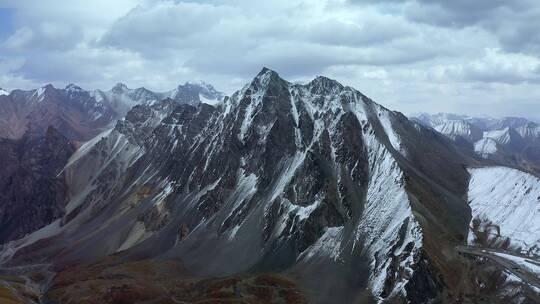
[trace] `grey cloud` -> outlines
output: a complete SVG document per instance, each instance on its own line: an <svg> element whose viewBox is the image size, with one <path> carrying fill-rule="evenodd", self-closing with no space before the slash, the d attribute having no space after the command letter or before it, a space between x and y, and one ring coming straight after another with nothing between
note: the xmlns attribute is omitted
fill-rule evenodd
<svg viewBox="0 0 540 304"><path fill-rule="evenodd" d="M239 88L264 66L268 66L292 81L312 79L314 75L326 75L356 87L375 99L398 110L429 109L458 110L470 101L472 108L494 111L513 98L524 100L540 99L538 58L540 54L540 37L536 30L540 27L540 4L532 0L504 1L464 1L407 0L355 1L332 0L310 1L280 0L262 2L243 0L204 1L106 0L87 1L33 0L7 1L0 0L0 4L12 7L17 13L15 27L20 32L12 32L9 41L0 42L0 87L31 86L49 82L59 85L74 82L86 88L108 88L117 81L158 90L169 89L182 82L194 79L205 80L230 93ZM43 32L40 24L53 24L56 30ZM526 111L524 101L515 111Z"/></svg>
<svg viewBox="0 0 540 304"><path fill-rule="evenodd" d="M18 29L1 44L0 45L4 50L16 52L25 51L34 49L49 50L67 50L72 48L82 41L82 36L80 35L81 29L77 27L67 27L61 24L49 23L41 23L34 26L25 26Z"/></svg>
<svg viewBox="0 0 540 304"><path fill-rule="evenodd" d="M263 44L254 48L240 52L236 49L207 50L198 52L186 62L186 66L201 72L214 73L225 73L243 75L258 69L262 66L268 66L289 77L295 77L318 74L333 66L350 65L354 66L365 65L379 66L409 64L437 57L437 50L432 48L424 47L420 44L404 42L397 43L383 52L378 48L358 48L322 45L313 43L296 41L294 42L278 42Z"/></svg>
<svg viewBox="0 0 540 304"><path fill-rule="evenodd" d="M376 6L384 3L400 6L404 16L411 21L432 26L455 28L476 27L492 33L498 40L501 47L510 52L521 52L533 54L540 57L540 35L538 31L540 24L540 7L538 1L532 0L454 0L450 1L442 0L384 0L380 1L366 0L351 0L351 3L367 4Z"/></svg>
<svg viewBox="0 0 540 304"><path fill-rule="evenodd" d="M235 13L230 7L193 3L178 3L164 2L151 7L145 7L139 6L130 11L127 15L117 20L99 41L100 45L106 45L153 54L168 48L188 48L195 47L201 43L211 43L211 41L205 41L201 35L208 37L208 33L215 28L223 17Z"/></svg>
<svg viewBox="0 0 540 304"><path fill-rule="evenodd" d="M439 26L459 27L476 26L494 34L498 39L501 46L507 51L528 53L540 56L540 37L538 30L540 23L540 8L537 1L522 0L514 1L505 0L483 1L468 1L464 0L452 1L418 0L409 4L405 11L406 16L411 20Z"/></svg>
<svg viewBox="0 0 540 304"><path fill-rule="evenodd" d="M167 2L153 6L136 8L113 24L100 40L97 46L108 46L137 52L147 58L154 58L158 56L184 58L185 66L198 72L246 75L247 71L257 70L262 66L270 66L288 75L304 75L322 71L334 65L379 65L408 64L431 59L447 51L436 46L429 46L414 28L401 17L364 14L359 19L323 18L314 18L308 13L296 17L267 15L262 11L257 14L227 5L217 5L194 3L177 3ZM201 20L210 20L202 25Z"/></svg>
<svg viewBox="0 0 540 304"><path fill-rule="evenodd" d="M152 54L172 48L181 49L194 49L204 47L227 47L234 44L241 48L251 48L267 41L294 41L333 45L352 46L365 46L387 42L414 34L413 29L404 22L400 22L394 18L363 20L361 24L346 22L336 19L325 20L313 19L307 14L300 19L293 19L261 14L256 15L223 5L173 3L168 3L150 7L138 7L116 22L99 42L104 45L126 48L144 53ZM153 43L149 44L150 39Z"/></svg>
<svg viewBox="0 0 540 304"><path fill-rule="evenodd" d="M311 41L317 43L332 45L354 46L358 47L386 43L390 42L394 40L415 35L415 31L405 23L395 20L395 18L386 18L386 20L368 20L361 25L346 23L339 20L328 20L314 24L304 29L304 35Z"/></svg>

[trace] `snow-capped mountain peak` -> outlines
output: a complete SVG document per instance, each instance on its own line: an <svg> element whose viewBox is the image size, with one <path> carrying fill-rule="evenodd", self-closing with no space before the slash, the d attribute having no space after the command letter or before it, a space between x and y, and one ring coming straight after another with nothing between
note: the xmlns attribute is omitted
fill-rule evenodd
<svg viewBox="0 0 540 304"><path fill-rule="evenodd" d="M11 93L6 90L2 88L0 88L0 96L4 95L8 95Z"/></svg>
<svg viewBox="0 0 540 304"><path fill-rule="evenodd" d="M448 120L441 124L434 127L439 132L453 138L460 136L472 142L474 142L482 138L482 130L478 128L472 124L466 121L462 120Z"/></svg>
<svg viewBox="0 0 540 304"><path fill-rule="evenodd" d="M161 94L165 97L168 97L181 103L196 104L202 102L210 104L215 104L223 100L224 94L218 91L212 86L203 82L187 82L180 85L175 89L171 91Z"/></svg>
<svg viewBox="0 0 540 304"><path fill-rule="evenodd" d="M125 84L121 83L118 83L114 85L110 91L116 93L120 94L125 92L128 91L129 91L129 89Z"/></svg>
<svg viewBox="0 0 540 304"><path fill-rule="evenodd" d="M44 101L46 93L47 94L53 94L55 90L56 90L52 84L48 84L35 90L32 96L33 101L38 102Z"/></svg>

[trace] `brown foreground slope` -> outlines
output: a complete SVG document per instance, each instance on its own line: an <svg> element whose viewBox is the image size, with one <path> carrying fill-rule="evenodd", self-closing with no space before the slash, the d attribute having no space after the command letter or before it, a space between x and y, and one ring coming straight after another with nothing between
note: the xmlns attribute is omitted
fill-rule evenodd
<svg viewBox="0 0 540 304"><path fill-rule="evenodd" d="M266 274L261 274L253 276L241 275L224 278L193 278L180 263L169 260L150 260L123 262L118 257L109 257L101 261L91 264L83 264L67 268L57 275L47 295L48 299L56 303L68 304L73 303L99 304L112 303L242 303L307 303L301 293L290 279L282 275Z"/></svg>

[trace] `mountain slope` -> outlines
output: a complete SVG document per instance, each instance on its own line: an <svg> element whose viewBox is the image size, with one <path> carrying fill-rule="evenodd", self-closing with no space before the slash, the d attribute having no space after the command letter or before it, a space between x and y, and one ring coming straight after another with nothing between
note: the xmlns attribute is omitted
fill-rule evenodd
<svg viewBox="0 0 540 304"><path fill-rule="evenodd" d="M64 214L64 207L68 199L66 186L62 178L58 174L74 151L72 144L54 129L50 127L44 136L26 133L24 137L18 140L0 139L0 149L2 156L0 163L2 170L0 174L0 222L0 243L16 239L36 230L50 223Z"/></svg>
<svg viewBox="0 0 540 304"><path fill-rule="evenodd" d="M455 140L459 136L469 141L474 142L482 138L482 131L475 126L467 122L458 120L451 120L439 125L435 126L435 129L439 132L448 136Z"/></svg>
<svg viewBox="0 0 540 304"><path fill-rule="evenodd" d="M115 117L114 113L93 99L89 93L75 86L71 85L64 89L57 89L50 85L39 89L28 91L14 90L8 95L0 96L0 137L16 139L21 137L28 130L34 133L44 134L49 126L53 126L69 139L76 140L86 140L93 137Z"/></svg>
<svg viewBox="0 0 540 304"><path fill-rule="evenodd" d="M518 170L502 167L491 167L470 169L471 175L471 180L469 188L469 197L473 218L473 225L482 225L486 227L477 227L489 233L495 233L487 238L492 239L496 242L503 243L507 238L511 242L506 246L518 247L521 252L538 255L540 251L540 222L539 218L540 192L540 180L536 177ZM488 231L495 228L496 232Z"/></svg>

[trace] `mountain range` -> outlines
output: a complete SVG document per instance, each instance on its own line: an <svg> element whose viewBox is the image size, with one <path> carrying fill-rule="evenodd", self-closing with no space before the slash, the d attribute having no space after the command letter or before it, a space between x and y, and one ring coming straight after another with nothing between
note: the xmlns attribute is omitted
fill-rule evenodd
<svg viewBox="0 0 540 304"><path fill-rule="evenodd" d="M0 97L1 105L36 103L73 103L87 118L75 120L63 113L34 126L33 120L23 120L15 130L2 132L9 138L0 144L9 148L18 166L0 178L7 193L17 193L22 184L38 183L44 187L37 192L56 194L55 200L44 197L37 205L44 213L13 211L15 206L34 207L32 191L23 192L22 199L2 198L0 220L11 225L0 248L0 278L22 299L47 303L187 303L199 302L276 303L537 303L540 298L540 226L540 182L536 175L539 162L526 151L532 151L538 137L532 123L507 118L496 122L446 114L409 117L385 108L353 88L326 77L318 77L306 84L294 84L280 77L277 72L264 68L242 88L226 98L209 86L187 84L172 93L152 93L144 89L130 90L119 84L108 92L88 92L73 86L60 90L48 87L41 91L15 91ZM24 153L30 145L45 155ZM489 140L495 141L497 150L482 147ZM30 168L28 174L16 168ZM23 225L31 217L33 225ZM80 123L90 127L83 132Z"/></svg>
<svg viewBox="0 0 540 304"><path fill-rule="evenodd" d="M482 158L492 160L504 165L516 167L540 175L540 124L524 118L514 117L506 117L499 119L488 117L472 117L464 115L442 113L431 115L425 114L412 115L412 119L426 126L433 128L446 136L465 149L470 151Z"/></svg>
<svg viewBox="0 0 540 304"><path fill-rule="evenodd" d="M9 92L0 89L0 138L20 139L29 130L35 133L40 133L44 134L49 126L54 127L70 140L79 141L85 141L92 138L115 123L117 119L122 118L134 106L140 104L148 104L168 98L178 103L188 103L193 104L201 102L215 103L223 99L223 94L217 91L210 85L203 83L193 83L187 82L173 90L161 93L151 91L145 88L129 89L126 85L119 83L108 91L95 90L91 91L84 90L76 85L71 84L62 89L55 88L50 84L40 88L28 91L16 90Z"/></svg>

